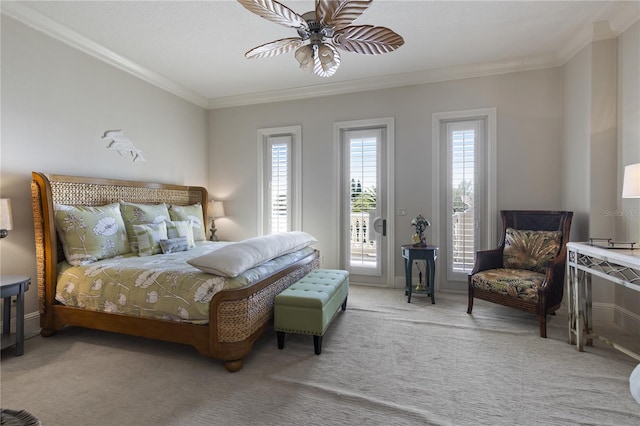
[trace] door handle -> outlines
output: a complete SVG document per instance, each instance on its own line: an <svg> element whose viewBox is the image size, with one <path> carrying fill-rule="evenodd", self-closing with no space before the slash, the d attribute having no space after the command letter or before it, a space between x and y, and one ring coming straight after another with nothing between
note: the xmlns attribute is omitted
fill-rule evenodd
<svg viewBox="0 0 640 426"><path fill-rule="evenodd" d="M378 233L382 234L382 236L386 236L386 219L385 219L381 217L378 217L373 220L373 229Z"/></svg>

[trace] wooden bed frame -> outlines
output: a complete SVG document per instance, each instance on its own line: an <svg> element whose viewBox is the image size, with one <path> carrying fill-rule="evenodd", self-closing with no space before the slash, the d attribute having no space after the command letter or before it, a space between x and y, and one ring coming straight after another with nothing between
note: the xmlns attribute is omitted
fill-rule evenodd
<svg viewBox="0 0 640 426"><path fill-rule="evenodd" d="M209 323L204 325L166 321L118 314L83 310L79 308L65 306L55 300L58 262L65 258L56 234L54 215L54 203L77 205L103 205L121 200L138 203L161 203L187 205L201 202L203 209L203 218L206 224L208 195L206 188L198 187L48 174L33 172L31 185L35 232L40 323L42 336L51 336L67 325L96 329L191 345L202 355L224 360L227 371L234 372L242 368L244 358L251 350L254 343L268 327L273 316L273 304L275 296L312 270L319 267L319 256L317 251L282 270L276 272L260 281L241 288L221 291L214 295L210 303Z"/></svg>

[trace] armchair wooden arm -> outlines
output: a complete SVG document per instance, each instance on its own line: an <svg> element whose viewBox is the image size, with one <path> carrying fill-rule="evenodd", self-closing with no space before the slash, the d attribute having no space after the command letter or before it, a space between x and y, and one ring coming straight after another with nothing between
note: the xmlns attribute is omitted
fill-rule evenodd
<svg viewBox="0 0 640 426"><path fill-rule="evenodd" d="M499 247L494 249L477 251L476 256L474 267L469 274L470 275L486 270L490 269L501 268L503 265L503 247Z"/></svg>
<svg viewBox="0 0 640 426"><path fill-rule="evenodd" d="M547 268L544 281L541 287L546 293L546 303L550 304L553 306L557 305L559 306L563 298L564 288L564 281L566 265L566 256L559 255L547 265Z"/></svg>

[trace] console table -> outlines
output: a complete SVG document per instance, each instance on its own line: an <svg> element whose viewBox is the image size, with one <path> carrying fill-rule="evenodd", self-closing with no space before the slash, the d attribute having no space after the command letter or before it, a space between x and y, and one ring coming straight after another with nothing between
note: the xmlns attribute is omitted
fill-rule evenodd
<svg viewBox="0 0 640 426"><path fill-rule="evenodd" d="M4 301L3 314L2 349L9 346L16 345L16 356L22 355L24 350L24 296L30 284L30 278L25 276L0 276L0 296ZM17 296L16 323L15 340L10 332L11 300L11 296Z"/></svg>
<svg viewBox="0 0 640 426"><path fill-rule="evenodd" d="M585 343L591 345L594 337L599 339L618 350L640 361L640 355L609 340L593 332L592 315L592 276L597 276L618 285L640 292L640 249L610 249L587 243L578 243L568 242L567 247L567 267L569 276L567 281L569 336L569 344L575 344L578 351L583 351Z"/></svg>
<svg viewBox="0 0 640 426"><path fill-rule="evenodd" d="M408 303L410 303L412 292L426 294L430 296L432 304L435 304L435 261L437 257L438 247L429 245L422 247L408 244L401 246L402 255L405 260L405 293L408 297ZM415 260L425 260L425 276L424 278L425 286L424 290L417 290L412 287L412 265Z"/></svg>

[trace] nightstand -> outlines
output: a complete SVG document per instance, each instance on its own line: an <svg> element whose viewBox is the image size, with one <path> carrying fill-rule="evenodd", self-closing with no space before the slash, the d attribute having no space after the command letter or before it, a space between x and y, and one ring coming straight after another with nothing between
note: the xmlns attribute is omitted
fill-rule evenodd
<svg viewBox="0 0 640 426"><path fill-rule="evenodd" d="M2 341L2 349L16 344L16 356L21 356L24 351L24 297L25 293L28 289L31 279L25 276L10 276L0 276L0 294L2 299L4 299ZM11 308L11 296L17 296L16 307L16 331L15 335L10 333Z"/></svg>
<svg viewBox="0 0 640 426"><path fill-rule="evenodd" d="M406 281L405 288L405 293L408 297L408 303L411 302L412 293L427 294L431 299L432 304L435 304L435 261L437 257L439 248L435 246L416 246L410 244L401 246L402 256L405 261L405 277ZM425 266L424 288L420 289L412 287L412 267L415 260L424 260Z"/></svg>

